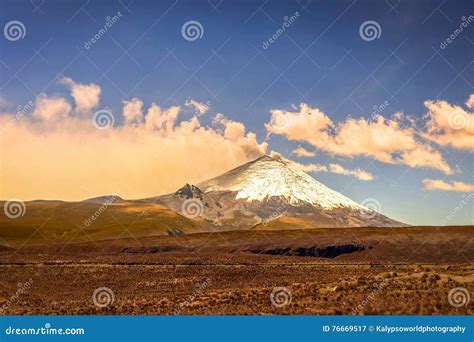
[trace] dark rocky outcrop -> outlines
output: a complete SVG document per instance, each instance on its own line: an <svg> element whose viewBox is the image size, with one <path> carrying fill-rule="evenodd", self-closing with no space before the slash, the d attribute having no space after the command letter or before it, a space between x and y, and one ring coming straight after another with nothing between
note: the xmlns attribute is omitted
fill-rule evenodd
<svg viewBox="0 0 474 342"><path fill-rule="evenodd" d="M259 250L251 250L250 252L258 254L267 254L271 255L292 256L314 257L327 258L334 258L342 254L346 254L361 251L367 249L367 247L359 244L347 244L343 245L333 245L325 247L309 247L287 248L279 248Z"/></svg>

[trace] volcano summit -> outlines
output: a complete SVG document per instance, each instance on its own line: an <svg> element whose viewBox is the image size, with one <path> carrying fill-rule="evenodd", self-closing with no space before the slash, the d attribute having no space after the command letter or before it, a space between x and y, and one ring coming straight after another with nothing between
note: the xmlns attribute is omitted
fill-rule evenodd
<svg viewBox="0 0 474 342"><path fill-rule="evenodd" d="M219 232L241 230L275 230L350 227L393 227L405 225L360 204L322 184L303 171L299 165L274 153L272 156L264 156L242 165L219 176L195 185L187 184L172 194L134 200L123 199L117 196L103 196L77 202L69 202L54 200L31 201L25 203L28 214L12 220L7 217L0 217L0 224L5 226L0 238L12 245L18 244L32 236L35 227L41 226L41 232L28 241L39 244L48 241L74 241L97 240L123 238L124 234L136 237L168 235L177 236L207 232Z"/></svg>
<svg viewBox="0 0 474 342"><path fill-rule="evenodd" d="M206 227L213 230L256 229L279 229L329 227L355 227L366 226L389 227L405 225L360 204L322 184L300 169L299 165L276 154L271 156L267 155L242 165L219 176L195 185L186 185L173 194L153 198L153 200L185 216L199 221ZM192 209L190 213L187 206L192 202Z"/></svg>

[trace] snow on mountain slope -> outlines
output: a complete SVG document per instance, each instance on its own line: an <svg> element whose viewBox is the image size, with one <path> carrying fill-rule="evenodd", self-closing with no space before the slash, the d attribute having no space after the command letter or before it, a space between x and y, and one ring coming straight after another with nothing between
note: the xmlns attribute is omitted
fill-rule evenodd
<svg viewBox="0 0 474 342"><path fill-rule="evenodd" d="M388 227L403 226L404 224L389 218L382 214L361 205L322 184L301 170L300 165L276 154L264 156L236 168L214 178L195 185L187 184L176 192L172 194L151 198L155 202L165 206L185 216L189 214L185 210L190 202L199 208L198 215L193 215L193 219L200 222L202 226L211 231L219 231L245 229L295 229L325 227Z"/></svg>
<svg viewBox="0 0 474 342"><path fill-rule="evenodd" d="M240 199L263 201L276 197L283 199L292 205L308 204L320 206L324 209L349 208L359 210L369 210L352 200L320 183L304 172L298 169L294 163L278 155L273 156L265 156L236 168L222 175L197 185L203 192L220 191L232 191L237 192L236 199Z"/></svg>

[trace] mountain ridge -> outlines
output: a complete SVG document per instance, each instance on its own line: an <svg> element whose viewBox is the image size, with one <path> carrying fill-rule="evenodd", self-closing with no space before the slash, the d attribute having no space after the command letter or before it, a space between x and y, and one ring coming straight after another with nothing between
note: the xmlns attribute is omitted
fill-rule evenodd
<svg viewBox="0 0 474 342"><path fill-rule="evenodd" d="M324 228L385 227L401 227L406 225L363 207L341 194L337 193L301 171L294 170L295 164L288 160L264 156L196 185L186 184L174 193L149 198L129 200L114 195L94 197L81 201L42 200L28 201L24 203L23 215L13 219L5 215L0 216L0 243L19 245L26 240L30 244L55 243L61 241L76 241L114 239L129 236L137 237L166 235L177 236L199 233L247 230L261 230L270 231ZM323 196L305 200L306 196L319 196L320 192ZM7 202L0 200L0 205L5 206ZM306 189L313 184L316 189ZM35 227L41 227L39 233ZM348 202L349 206L341 205Z"/></svg>
<svg viewBox="0 0 474 342"><path fill-rule="evenodd" d="M349 198L329 188L298 168L296 163L284 158L277 153L272 156L266 155L241 165L209 180L193 185L187 184L173 194L154 197L154 201L188 217L186 206L191 199L195 201L194 206L200 206L199 215L190 218L198 220L209 229L218 230L247 229L266 229L269 222L285 218L284 228L288 229L288 222L294 222L295 228L340 227L347 227L376 226L387 227L406 226L406 224L394 220L361 205ZM183 193L194 195L183 197Z"/></svg>
<svg viewBox="0 0 474 342"><path fill-rule="evenodd" d="M317 204L326 209L343 206L347 206L357 209L369 210L345 196L333 190L316 180L305 172L294 167L295 163L280 156L273 157L266 155L233 169L221 175L204 182L198 183L196 186L204 192L215 191L238 191L237 198L243 198L249 200L263 200L269 197L283 197L293 204L304 202L313 204ZM240 180L241 184L237 184Z"/></svg>

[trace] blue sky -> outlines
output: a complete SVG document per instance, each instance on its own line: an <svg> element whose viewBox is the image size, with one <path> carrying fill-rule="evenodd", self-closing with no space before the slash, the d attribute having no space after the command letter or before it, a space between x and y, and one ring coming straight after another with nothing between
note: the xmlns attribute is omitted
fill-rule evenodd
<svg viewBox="0 0 474 342"><path fill-rule="evenodd" d="M202 125L210 125L215 113L224 113L227 118L241 122L262 142L267 134L265 125L271 118L270 109L288 110L303 102L322 111L335 122L344 121L348 116L370 118L374 107L387 103L381 114L386 118L399 111L421 119L426 112L424 100L444 100L451 104L463 105L474 90L474 25L468 27L442 50L440 46L461 24L462 18L473 14L474 4L471 0L448 3L440 1L193 1L9 1L2 0L0 15L2 25L12 20L20 20L26 26L26 36L19 41L0 40L0 60L1 96L13 107L35 99L40 93L69 97L69 91L57 81L64 75L84 84L95 83L101 87L100 105L112 110L119 124L122 101L139 97L147 107L153 102L165 107L182 104L190 98L210 105L210 112L201 118ZM412 168L405 165L384 163L367 157L346 157L316 150L316 157L299 159L291 152L299 145L314 151L305 141L290 141L281 135L272 135L268 140L269 148L299 162L324 164L335 162L351 169L362 168L376 176L371 182L328 172L313 174L318 180L358 201L375 197L381 204L382 213L411 224L440 224L470 192L430 191L423 189L423 179L434 179L473 184L474 160L472 150L433 145L456 172L450 176L429 168ZM203 37L195 41L184 40L181 31L183 24L189 20L199 21L203 28ZM377 21L381 29L380 38L368 42L360 37L358 28L367 20ZM454 224L473 224L474 201L470 201L448 222ZM84 46L105 24L107 16L113 16L120 11L123 16L88 50ZM266 50L261 46L282 26L285 17L290 17L298 11L299 17Z"/></svg>

